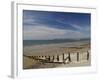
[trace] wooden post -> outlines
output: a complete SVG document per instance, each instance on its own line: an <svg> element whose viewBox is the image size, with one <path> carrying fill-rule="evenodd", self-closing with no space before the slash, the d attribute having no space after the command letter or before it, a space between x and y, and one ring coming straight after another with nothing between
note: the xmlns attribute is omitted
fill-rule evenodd
<svg viewBox="0 0 100 80"><path fill-rule="evenodd" d="M89 52L87 50L87 60L89 60Z"/></svg>
<svg viewBox="0 0 100 80"><path fill-rule="evenodd" d="M50 60L50 55L48 58L49 62Z"/></svg>
<svg viewBox="0 0 100 80"><path fill-rule="evenodd" d="M62 58L63 60L64 62L64 52Z"/></svg>
<svg viewBox="0 0 100 80"><path fill-rule="evenodd" d="M63 52L62 59L63 63L65 64L64 54Z"/></svg>
<svg viewBox="0 0 100 80"><path fill-rule="evenodd" d="M34 56L34 59L36 59L36 56Z"/></svg>
<svg viewBox="0 0 100 80"><path fill-rule="evenodd" d="M38 55L37 58L38 60Z"/></svg>
<svg viewBox="0 0 100 80"><path fill-rule="evenodd" d="M34 59L34 56L32 56L32 59Z"/></svg>
<svg viewBox="0 0 100 80"><path fill-rule="evenodd" d="M59 61L59 55L57 55L57 61Z"/></svg>
<svg viewBox="0 0 100 80"><path fill-rule="evenodd" d="M71 61L71 59L70 52L68 52L68 59L70 63Z"/></svg>
<svg viewBox="0 0 100 80"><path fill-rule="evenodd" d="M38 58L38 56L36 56L36 61Z"/></svg>
<svg viewBox="0 0 100 80"><path fill-rule="evenodd" d="M53 62L55 58L53 55Z"/></svg>
<svg viewBox="0 0 100 80"><path fill-rule="evenodd" d="M77 52L77 61L79 61L79 52Z"/></svg>
<svg viewBox="0 0 100 80"><path fill-rule="evenodd" d="M37 55L37 57L37 62L39 59Z"/></svg>

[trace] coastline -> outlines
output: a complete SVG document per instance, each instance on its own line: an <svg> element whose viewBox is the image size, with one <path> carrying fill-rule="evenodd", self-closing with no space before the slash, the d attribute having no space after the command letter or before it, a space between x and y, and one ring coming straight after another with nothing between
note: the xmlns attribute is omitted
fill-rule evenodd
<svg viewBox="0 0 100 80"><path fill-rule="evenodd" d="M71 43L64 43L54 44L42 45L32 46L28 46L24 47L24 53L23 58L24 56L23 61L23 68L25 69L29 69L44 68L48 68L63 67L68 67L83 66L89 66L91 61L90 62L90 58L88 61L86 60L87 52L87 50L90 54L91 53L90 50L90 43L88 42L75 42ZM43 57L48 56L46 57L50 56L52 59L52 56L58 57L56 56L59 55L59 60L60 58L59 62L62 62L62 55L64 52L66 58L68 56L68 52L70 52L71 56L71 58L72 62L68 63L65 65L66 64L51 63L43 63L43 62L41 63L40 61L32 59L33 58L25 57L28 56L38 56L40 60L41 57L45 58ZM76 54L77 52L80 53L80 60L81 61L77 62ZM88 56L90 57L90 55Z"/></svg>

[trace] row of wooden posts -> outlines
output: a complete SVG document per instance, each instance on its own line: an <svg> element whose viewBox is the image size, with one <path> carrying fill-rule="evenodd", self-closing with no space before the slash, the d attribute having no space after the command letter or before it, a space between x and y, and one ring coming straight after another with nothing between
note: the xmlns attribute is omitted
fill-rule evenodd
<svg viewBox="0 0 100 80"><path fill-rule="evenodd" d="M56 58L55 58L54 54L51 58L51 56L27 56L27 57L37 60L44 58L48 60L48 61L52 61L50 60L54 61L55 59L59 62L60 58L59 54L57 54ZM67 60L69 61L67 62L71 62L71 53L70 52L66 53L69 55L65 58L65 54L63 52L62 56L62 60L63 62ZM77 63L80 59L80 56L79 58L80 53L78 51L77 54ZM85 55L87 55L86 59L89 60L89 52L87 50L87 54ZM24 56L25 56L25 55L24 54Z"/></svg>

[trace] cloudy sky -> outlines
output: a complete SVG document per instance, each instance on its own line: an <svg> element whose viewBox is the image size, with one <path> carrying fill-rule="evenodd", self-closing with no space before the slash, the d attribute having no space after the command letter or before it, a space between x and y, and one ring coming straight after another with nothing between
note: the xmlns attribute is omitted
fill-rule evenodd
<svg viewBox="0 0 100 80"><path fill-rule="evenodd" d="M75 39L86 38L90 38L90 30L91 22L90 24L91 20L90 22L91 15L87 13L76 13L60 12L55 12L39 11L27 10L23 10L23 34L24 40L41 40L56 39Z"/></svg>

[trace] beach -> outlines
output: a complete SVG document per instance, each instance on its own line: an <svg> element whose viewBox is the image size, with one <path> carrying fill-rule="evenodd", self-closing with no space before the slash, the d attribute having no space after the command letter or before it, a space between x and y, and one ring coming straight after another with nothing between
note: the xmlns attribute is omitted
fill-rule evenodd
<svg viewBox="0 0 100 80"><path fill-rule="evenodd" d="M23 69L30 69L45 68L52 68L67 67L75 67L86 66L90 66L91 64L91 57L90 42L88 41L81 41L79 42L73 42L63 43L47 44L38 45L24 46L23 49Z"/></svg>

